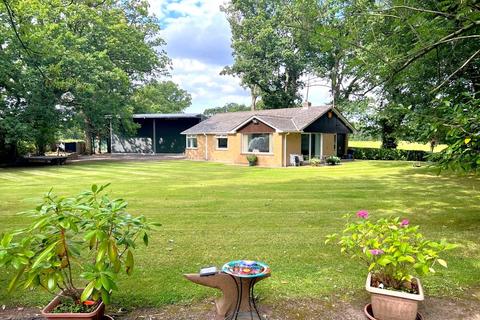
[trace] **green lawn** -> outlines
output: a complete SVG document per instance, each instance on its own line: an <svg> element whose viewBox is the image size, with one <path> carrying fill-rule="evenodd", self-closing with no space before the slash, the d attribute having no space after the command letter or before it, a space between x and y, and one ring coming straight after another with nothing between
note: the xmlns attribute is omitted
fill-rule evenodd
<svg viewBox="0 0 480 320"><path fill-rule="evenodd" d="M138 250L137 268L133 276L120 282L121 291L114 294L114 302L134 306L158 306L169 303L193 301L211 296L213 291L190 283L182 278L183 273L198 271L199 267L213 264L220 266L227 261L240 258L259 259L271 265L274 275L257 287L267 301L278 301L287 297L321 297L331 295L335 290L348 300L362 290L366 271L349 258L340 256L337 248L324 245L324 235L340 230L342 224L341 215L363 209L369 210L372 217L395 215L409 218L413 224L419 224L426 235L434 239L445 238L462 246L445 256L450 266L424 281L427 294L440 296L461 295L464 289L480 284L480 177L438 175L430 168L415 168L407 162L357 161L334 167L311 167L270 169L184 161L166 161L162 162L102 162L40 168L0 169L0 231L25 224L26 220L14 213L33 207L50 187L62 194L74 194L94 183L112 182L111 194L129 199L131 212L148 216L151 220L163 223L162 227L152 234L150 248ZM48 296L39 296L19 291L10 296L5 293L6 275L0 272L0 304L38 305L46 301Z"/></svg>
<svg viewBox="0 0 480 320"><path fill-rule="evenodd" d="M404 141L400 141L398 144L398 149L409 150L413 150L430 151L430 144L426 144L416 143ZM348 146L353 148L357 147L358 148L381 148L381 141L358 141L352 140L348 142ZM434 152L438 152L441 151L447 147L447 145L441 144L434 147Z"/></svg>

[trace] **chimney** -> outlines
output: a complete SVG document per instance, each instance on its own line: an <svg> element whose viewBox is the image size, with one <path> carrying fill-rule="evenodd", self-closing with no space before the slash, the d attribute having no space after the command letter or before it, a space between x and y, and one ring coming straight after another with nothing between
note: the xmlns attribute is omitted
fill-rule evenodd
<svg viewBox="0 0 480 320"><path fill-rule="evenodd" d="M309 109L311 105L311 102L305 101L302 103L302 109Z"/></svg>

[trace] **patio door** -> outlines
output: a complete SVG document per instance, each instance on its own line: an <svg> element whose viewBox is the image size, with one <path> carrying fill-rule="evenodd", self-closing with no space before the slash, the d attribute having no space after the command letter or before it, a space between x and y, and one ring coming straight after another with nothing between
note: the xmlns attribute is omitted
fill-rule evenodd
<svg viewBox="0 0 480 320"><path fill-rule="evenodd" d="M305 160L309 160L312 158L317 158L321 159L323 156L322 148L323 146L323 138L321 133L305 133L307 134L302 134L301 139L301 151L303 156Z"/></svg>

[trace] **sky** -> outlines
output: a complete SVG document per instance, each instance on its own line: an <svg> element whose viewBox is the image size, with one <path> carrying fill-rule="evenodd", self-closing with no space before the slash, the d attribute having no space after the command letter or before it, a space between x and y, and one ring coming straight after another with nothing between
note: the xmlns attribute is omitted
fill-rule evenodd
<svg viewBox="0 0 480 320"><path fill-rule="evenodd" d="M192 95L192 105L185 112L201 112L206 108L219 107L231 102L250 104L250 93L241 87L239 78L219 74L224 67L233 64L231 44L231 33L229 25L224 15L219 8L226 0L148 0L150 4L150 11L159 18L162 28L161 36L167 42L165 49L172 62L171 80L187 91ZM329 100L328 90L324 87L311 87L308 99L315 105L324 104Z"/></svg>

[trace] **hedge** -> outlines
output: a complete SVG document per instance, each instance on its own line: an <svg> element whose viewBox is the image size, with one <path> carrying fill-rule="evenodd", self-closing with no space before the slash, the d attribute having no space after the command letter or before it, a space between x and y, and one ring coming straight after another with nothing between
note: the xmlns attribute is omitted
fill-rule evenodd
<svg viewBox="0 0 480 320"><path fill-rule="evenodd" d="M429 152L418 150L410 150L374 148L349 148L348 154L353 154L353 159L368 160L394 160L417 161L431 161L431 152Z"/></svg>

